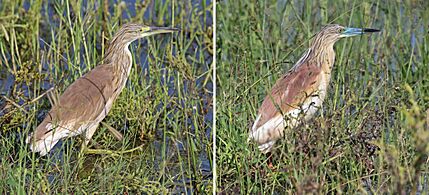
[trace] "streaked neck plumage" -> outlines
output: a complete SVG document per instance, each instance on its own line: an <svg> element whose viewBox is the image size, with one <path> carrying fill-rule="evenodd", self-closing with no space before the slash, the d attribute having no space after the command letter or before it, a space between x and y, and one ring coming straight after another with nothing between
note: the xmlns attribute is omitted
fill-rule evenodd
<svg viewBox="0 0 429 195"><path fill-rule="evenodd" d="M126 75L122 75L128 77L129 71L131 67L132 58L131 53L129 49L129 46L133 40L129 41L120 40L115 37L114 37L109 45L104 58L103 61L104 64L108 64L114 66L119 70L116 71Z"/></svg>
<svg viewBox="0 0 429 195"><path fill-rule="evenodd" d="M116 99L116 98L125 86L131 71L132 63L132 57L131 53L129 49L129 45L140 37L132 38L127 39L123 37L123 33L120 31L113 37L106 51L105 56L102 63L108 66L113 66L114 81L112 83L112 87L115 88L115 92L111 98Z"/></svg>
<svg viewBox="0 0 429 195"><path fill-rule="evenodd" d="M330 74L335 60L335 52L333 47L335 43L338 39L336 39L328 38L326 34L322 33L320 33L316 35L316 37L312 40L311 47L308 49L312 52L308 56L309 64L317 65L316 66L323 69L321 70L326 73Z"/></svg>
<svg viewBox="0 0 429 195"><path fill-rule="evenodd" d="M323 37L317 37L321 35L317 35L313 40L310 47L297 62L291 70L295 70L302 65L305 64L308 66L316 66L317 68L321 68L324 73L330 74L333 64L335 60L335 52L333 48L334 44L335 44L336 40L335 40L328 42L323 42Z"/></svg>

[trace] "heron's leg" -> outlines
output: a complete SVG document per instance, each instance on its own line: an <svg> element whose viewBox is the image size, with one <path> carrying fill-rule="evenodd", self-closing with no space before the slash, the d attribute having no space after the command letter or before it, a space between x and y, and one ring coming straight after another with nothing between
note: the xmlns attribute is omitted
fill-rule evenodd
<svg viewBox="0 0 429 195"><path fill-rule="evenodd" d="M87 146L99 124L98 123L94 125L90 127L89 126L85 132L84 131L85 136L85 140L82 144L79 155L79 159L81 159L88 149L87 150Z"/></svg>
<svg viewBox="0 0 429 195"><path fill-rule="evenodd" d="M121 151L117 151L102 149L91 149L87 148L87 144L88 144L99 125L99 123L95 125L94 124L91 128L90 126L85 133L85 141L86 142L82 143L82 147L81 154L104 154L111 155L115 156L127 153L131 153L135 151L140 150L144 148L144 145L141 145L135 148L129 150ZM116 130L114 131L108 128L114 128L104 123L103 125L104 125L114 134ZM120 136L122 136L122 134L118 132ZM119 139L118 136L117 139Z"/></svg>
<svg viewBox="0 0 429 195"><path fill-rule="evenodd" d="M94 134L99 125L99 123L95 124L93 126L89 127L85 133L85 143L84 141L85 146L88 145L89 141L93 138L92 137Z"/></svg>
<svg viewBox="0 0 429 195"><path fill-rule="evenodd" d="M88 149L87 150L87 145L91 139L97 128L99 124L98 123L96 124L91 126L87 128L88 129L84 132L85 136L85 140L82 144L78 157L78 163L79 167L83 166L84 159L84 155Z"/></svg>
<svg viewBox="0 0 429 195"><path fill-rule="evenodd" d="M274 169L273 162L273 157L271 152L269 152L265 154L267 158L267 164L268 168L273 169Z"/></svg>

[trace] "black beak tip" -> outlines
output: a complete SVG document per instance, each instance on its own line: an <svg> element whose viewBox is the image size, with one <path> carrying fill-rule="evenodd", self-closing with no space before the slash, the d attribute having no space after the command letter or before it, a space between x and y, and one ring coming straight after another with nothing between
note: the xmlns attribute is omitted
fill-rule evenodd
<svg viewBox="0 0 429 195"><path fill-rule="evenodd" d="M371 32L379 32L381 31L377 29L365 28L362 30L365 32L373 33Z"/></svg>

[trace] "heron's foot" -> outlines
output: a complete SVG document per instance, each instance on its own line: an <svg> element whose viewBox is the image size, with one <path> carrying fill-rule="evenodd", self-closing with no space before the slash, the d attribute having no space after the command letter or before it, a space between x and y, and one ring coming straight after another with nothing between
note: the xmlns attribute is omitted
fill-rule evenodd
<svg viewBox="0 0 429 195"><path fill-rule="evenodd" d="M267 165L269 169L274 170L275 168L270 160L268 163L267 161Z"/></svg>
<svg viewBox="0 0 429 195"><path fill-rule="evenodd" d="M118 156L123 154L130 153L134 152L138 150L142 150L143 149L145 145L141 145L139 146L128 150L122 151L109 150L103 149L85 149L84 152L86 154L96 154L100 155L105 154L109 155Z"/></svg>
<svg viewBox="0 0 429 195"><path fill-rule="evenodd" d="M273 164L273 157L271 153L272 152L268 152L267 154L266 152L267 159L266 163L267 163L268 168L272 170L275 170L275 168Z"/></svg>
<svg viewBox="0 0 429 195"><path fill-rule="evenodd" d="M86 154L91 154L102 155L106 155L119 156L118 152L113 150L99 149L85 149L83 152Z"/></svg>

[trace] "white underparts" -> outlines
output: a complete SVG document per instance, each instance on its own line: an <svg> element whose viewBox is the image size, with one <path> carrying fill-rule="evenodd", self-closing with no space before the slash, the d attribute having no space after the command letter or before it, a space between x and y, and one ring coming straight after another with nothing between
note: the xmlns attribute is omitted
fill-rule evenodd
<svg viewBox="0 0 429 195"><path fill-rule="evenodd" d="M26 143L31 143L30 145L30 149L34 152L39 152L41 156L45 155L56 145L59 140L65 137L70 137L75 136L81 133L80 130L81 132L82 127L77 130L79 131L72 131L70 130L73 125L71 124L75 122L73 122L68 125L64 126L54 125L50 123L48 123L45 127L48 131L49 132L44 135L44 137L38 140L32 140L32 134L27 137Z"/></svg>
<svg viewBox="0 0 429 195"><path fill-rule="evenodd" d="M288 121L284 120L282 115L280 115L280 114L266 122L266 123L256 129L256 125L259 122L261 115L259 114L254 124L249 136L249 140L253 140L259 144L259 148L261 152L265 153L269 152L277 140L278 139L283 136L283 132L285 128Z"/></svg>
<svg viewBox="0 0 429 195"><path fill-rule="evenodd" d="M259 126L259 122L262 114L258 114L258 115L253 125L248 139L253 140L259 144L259 150L264 153L270 152L276 141L284 136L284 130L287 128L294 128L302 122L302 117L306 121L310 120L322 105L325 97L329 81L329 75L322 73L321 77L321 82L318 88L318 91L309 98L309 100L303 103L300 108L294 109L290 111L283 116L279 112L276 116L272 118L262 125ZM260 126L257 128L255 127Z"/></svg>

